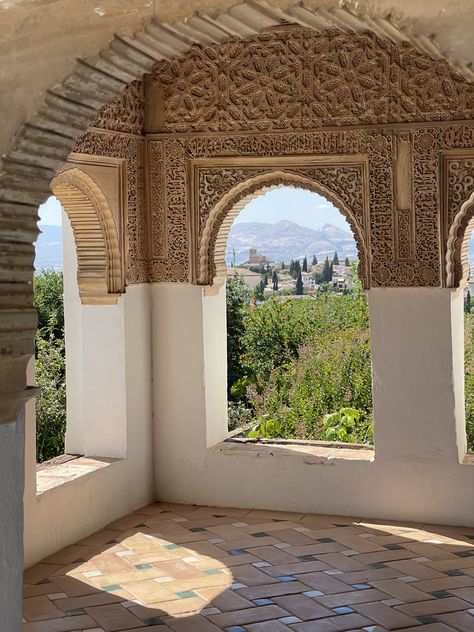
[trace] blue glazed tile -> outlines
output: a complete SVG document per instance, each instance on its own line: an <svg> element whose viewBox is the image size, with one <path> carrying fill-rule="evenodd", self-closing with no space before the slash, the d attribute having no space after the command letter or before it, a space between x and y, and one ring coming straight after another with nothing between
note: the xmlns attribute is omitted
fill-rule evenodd
<svg viewBox="0 0 474 632"><path fill-rule="evenodd" d="M461 571L457 569L453 569L445 572L446 575L451 576L461 576L465 574Z"/></svg>
<svg viewBox="0 0 474 632"><path fill-rule="evenodd" d="M348 607L336 607L331 610L336 614L341 615L343 615L355 612L354 611L352 608Z"/></svg>
<svg viewBox="0 0 474 632"><path fill-rule="evenodd" d="M71 617L74 616L78 616L87 614L85 609L81 608L77 609L71 610L66 611L66 615Z"/></svg>
<svg viewBox="0 0 474 632"><path fill-rule="evenodd" d="M301 555L303 556L298 556L298 560L299 559L304 562L317 561L317 559L315 556L311 555Z"/></svg>
<svg viewBox="0 0 474 632"><path fill-rule="evenodd" d="M430 593L433 596L437 599L442 599L455 596L453 594L445 590L440 590L438 591L434 591Z"/></svg>
<svg viewBox="0 0 474 632"><path fill-rule="evenodd" d="M143 570L153 568L152 565L153 564L146 563L142 563L140 564L134 565L135 568L139 570Z"/></svg>
<svg viewBox="0 0 474 632"><path fill-rule="evenodd" d="M213 575L222 574L223 572L222 570L218 569L207 569L209 570L204 570L204 573L207 575Z"/></svg>
<svg viewBox="0 0 474 632"><path fill-rule="evenodd" d="M244 549L239 548L235 549L232 549L228 551L229 554L234 556L246 554L248 552Z"/></svg>
<svg viewBox="0 0 474 632"><path fill-rule="evenodd" d="M357 590L366 590L371 588L373 587L368 584L364 583L358 583L351 585L351 586Z"/></svg>
<svg viewBox="0 0 474 632"><path fill-rule="evenodd" d="M175 594L181 599L185 599L199 596L194 591L190 590L185 590L187 591L180 591L176 593Z"/></svg>
<svg viewBox="0 0 474 632"><path fill-rule="evenodd" d="M332 543L335 541L331 538L320 538L316 540L320 543Z"/></svg>
<svg viewBox="0 0 474 632"><path fill-rule="evenodd" d="M259 538L268 536L269 534L265 532L258 532L250 534L254 537Z"/></svg>
<svg viewBox="0 0 474 632"><path fill-rule="evenodd" d="M144 622L146 626L160 626L160 625L164 626L166 624L165 623L162 618L158 617L152 617L154 618L143 619L143 623Z"/></svg>
<svg viewBox="0 0 474 632"><path fill-rule="evenodd" d="M194 528L190 528L189 531L197 533L198 532L203 532L207 530L201 527L196 527Z"/></svg>
<svg viewBox="0 0 474 632"><path fill-rule="evenodd" d="M432 616L426 615L424 616L415 617L419 622L424 624L439 623L439 620Z"/></svg>
<svg viewBox="0 0 474 632"><path fill-rule="evenodd" d="M166 544L168 545L164 545L164 548L168 550L173 550L181 548L181 546L177 544Z"/></svg>
<svg viewBox="0 0 474 632"><path fill-rule="evenodd" d="M265 598L258 598L260 599L256 599L252 600L255 605L260 606L271 605L275 603L273 600Z"/></svg>
<svg viewBox="0 0 474 632"><path fill-rule="evenodd" d="M117 584L115 584L113 585L101 586L101 590L108 592L110 592L117 591L122 589L122 586Z"/></svg>
<svg viewBox="0 0 474 632"><path fill-rule="evenodd" d="M293 576L289 575L283 575L285 576L280 576L276 578L281 582L288 582L297 581L297 578Z"/></svg>

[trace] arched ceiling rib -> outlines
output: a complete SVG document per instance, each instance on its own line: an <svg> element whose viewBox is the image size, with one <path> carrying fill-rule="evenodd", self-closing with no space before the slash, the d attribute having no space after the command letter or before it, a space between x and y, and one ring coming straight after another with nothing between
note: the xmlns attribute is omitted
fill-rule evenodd
<svg viewBox="0 0 474 632"><path fill-rule="evenodd" d="M408 41L418 49L434 57L444 56L434 41L427 37L401 30L389 17L375 17L365 13L359 15L345 7L312 9L300 3L291 4L284 9L274 8L259 0L247 0L224 11L193 15L185 20L169 24L162 24L154 20L132 37L114 36L109 46L96 57L78 60L74 71L64 81L47 92L43 106L19 131L14 148L4 163L4 171L13 176L12 185L24 169L22 165L34 166L44 170L34 174L41 180L51 177L56 167L67 155L74 139L86 129L101 106L112 101L132 81L150 70L156 61L183 54L194 43L208 44L222 41L230 36L245 37L285 22L300 24L320 32L329 27L336 27L344 31L360 32L370 29L382 37L387 37L396 42ZM44 193L44 187L36 185L33 177L29 185L30 191L24 191L24 201L37 203ZM474 73L466 66L456 66L469 80L474 80ZM0 200L13 201L3 185Z"/></svg>

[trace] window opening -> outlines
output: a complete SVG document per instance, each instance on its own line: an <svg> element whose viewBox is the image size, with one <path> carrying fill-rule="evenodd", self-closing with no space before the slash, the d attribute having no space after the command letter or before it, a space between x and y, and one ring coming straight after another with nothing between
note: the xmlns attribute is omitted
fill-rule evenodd
<svg viewBox="0 0 474 632"><path fill-rule="evenodd" d="M465 394L465 411L467 443L467 452L474 453L474 236L468 226L465 239L467 240L467 258L469 270L467 282L464 288L464 372Z"/></svg>
<svg viewBox="0 0 474 632"><path fill-rule="evenodd" d="M368 306L357 272L357 247L349 225L342 214L325 198L310 191L289 187L279 187L252 199L236 218L229 233L226 253L227 273L228 430L242 429L237 435L257 439L294 439L373 444L372 388Z"/></svg>
<svg viewBox="0 0 474 632"><path fill-rule="evenodd" d="M35 377L37 386L41 389L41 394L36 400L36 463L41 463L64 454L64 446L66 426L66 375L64 321L64 293L61 203L52 195L39 209L39 227L41 232L35 245L34 301L38 316L38 325L35 343Z"/></svg>

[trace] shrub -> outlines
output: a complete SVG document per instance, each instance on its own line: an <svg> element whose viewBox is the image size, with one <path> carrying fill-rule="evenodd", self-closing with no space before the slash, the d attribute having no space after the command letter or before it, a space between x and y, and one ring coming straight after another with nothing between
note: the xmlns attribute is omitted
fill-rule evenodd
<svg viewBox="0 0 474 632"><path fill-rule="evenodd" d="M43 270L41 274L35 277L34 284L34 300L38 315L38 329L36 337L35 369L36 377L36 383L42 392L36 401L36 424L37 462L47 460L64 452L64 439L66 427L66 388L63 297L63 273L52 270Z"/></svg>
<svg viewBox="0 0 474 632"><path fill-rule="evenodd" d="M66 393L64 343L63 339L56 339L52 336L48 341L38 336L36 340L36 360L35 365L37 386L41 388L42 394L36 401L36 440L37 462L42 462L64 453L64 441L66 426Z"/></svg>

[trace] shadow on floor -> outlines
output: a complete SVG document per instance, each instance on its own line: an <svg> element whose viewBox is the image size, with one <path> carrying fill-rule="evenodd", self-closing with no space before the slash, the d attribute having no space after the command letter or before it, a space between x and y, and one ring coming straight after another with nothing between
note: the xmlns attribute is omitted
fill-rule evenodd
<svg viewBox="0 0 474 632"><path fill-rule="evenodd" d="M155 504L113 523L105 529L61 551L25 572L24 632L135 632L146 629L152 632L215 632L221 630L232 632L337 632L366 630L377 631L416 628L441 632L474 630L474 529L384 523L347 518L262 511Z"/></svg>

